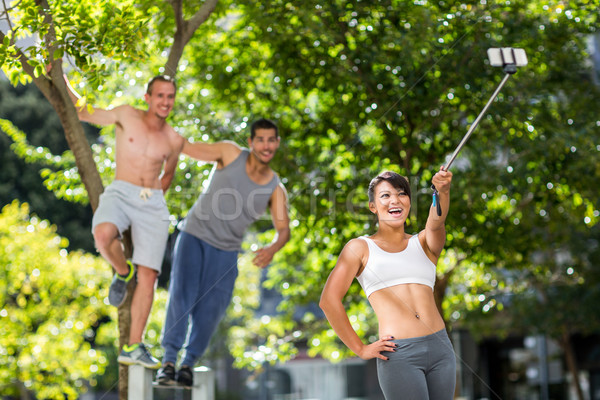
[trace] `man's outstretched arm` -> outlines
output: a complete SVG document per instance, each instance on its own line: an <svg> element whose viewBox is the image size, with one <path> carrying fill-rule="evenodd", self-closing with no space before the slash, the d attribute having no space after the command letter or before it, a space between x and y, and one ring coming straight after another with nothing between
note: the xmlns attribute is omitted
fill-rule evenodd
<svg viewBox="0 0 600 400"><path fill-rule="evenodd" d="M76 105L81 97L71 85L66 75L64 77L68 91L69 96L76 107L79 119L86 122L102 126L116 124L118 121L119 112L124 108L130 106L120 106L110 110L107 110L94 107L91 114L86 106L80 107Z"/></svg>
<svg viewBox="0 0 600 400"><path fill-rule="evenodd" d="M284 186L280 184L273 193L270 200L270 211L274 227L277 232L276 236L271 244L263 248L256 250L253 262L256 266L263 268L267 266L271 262L274 255L277 252L289 241L290 237L288 206L287 193Z"/></svg>
<svg viewBox="0 0 600 400"><path fill-rule="evenodd" d="M231 141L222 141L214 143L194 142L194 143L186 141L183 148L182 153L197 160L208 162L217 162L220 167L226 166L234 160L242 151L240 147L235 143Z"/></svg>

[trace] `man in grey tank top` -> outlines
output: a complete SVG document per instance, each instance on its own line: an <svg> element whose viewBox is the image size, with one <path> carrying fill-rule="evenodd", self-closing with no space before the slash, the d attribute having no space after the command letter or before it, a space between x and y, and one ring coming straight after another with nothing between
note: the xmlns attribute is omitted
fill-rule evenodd
<svg viewBox="0 0 600 400"><path fill-rule="evenodd" d="M247 150L230 141L212 143L186 143L183 150L184 154L199 160L216 163L209 178L209 185L202 193L179 227L180 231L174 249L166 319L162 335L162 345L165 351L162 368L158 372L156 378L159 384L191 386L193 382L192 368L205 351L212 335L230 303L237 272L237 260L245 232L250 224L257 220L269 207L271 216L277 235L271 244L256 251L252 262L262 269L270 263L275 253L280 250L289 239L290 233L286 192L277 175L269 165L280 143L277 126L270 120L260 119L252 124ZM185 350L179 370L175 372L176 357L181 349Z"/></svg>

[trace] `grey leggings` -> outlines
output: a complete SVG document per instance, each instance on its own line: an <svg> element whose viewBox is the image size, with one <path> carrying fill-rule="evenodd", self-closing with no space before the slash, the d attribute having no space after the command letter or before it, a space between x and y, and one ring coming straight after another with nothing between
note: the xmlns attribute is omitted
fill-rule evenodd
<svg viewBox="0 0 600 400"><path fill-rule="evenodd" d="M381 352L388 360L377 359L377 367L379 383L386 399L419 400L453 400L456 382L456 362L454 350L445 330L441 330L430 335L419 337L393 340L397 345L395 352Z"/></svg>

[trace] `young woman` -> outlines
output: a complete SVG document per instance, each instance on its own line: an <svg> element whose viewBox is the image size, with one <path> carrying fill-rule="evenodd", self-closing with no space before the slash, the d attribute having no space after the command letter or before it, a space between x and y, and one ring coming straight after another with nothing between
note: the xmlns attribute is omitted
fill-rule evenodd
<svg viewBox="0 0 600 400"><path fill-rule="evenodd" d="M369 208L378 218L378 228L375 234L350 240L343 249L322 293L320 305L332 327L343 342L363 360L377 358L378 379L386 399L421 400L453 400L456 378L455 354L445 329L445 324L435 304L433 293L437 262L445 243L445 221L449 207L449 193L452 176L451 172L440 169L431 180L439 192L442 215L438 216L435 207L431 207L425 229L414 236L405 232L405 222L409 214L411 203L410 187L406 178L393 172L384 172L373 179L368 187ZM364 344L352 327L343 305L342 300L356 276L378 318L380 339L370 344Z"/></svg>

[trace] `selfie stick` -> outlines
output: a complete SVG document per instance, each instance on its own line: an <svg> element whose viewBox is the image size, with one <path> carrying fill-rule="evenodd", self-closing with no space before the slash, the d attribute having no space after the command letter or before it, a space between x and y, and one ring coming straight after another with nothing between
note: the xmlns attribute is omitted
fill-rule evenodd
<svg viewBox="0 0 600 400"><path fill-rule="evenodd" d="M523 66L527 65L527 59L523 49L503 48L499 49L491 48L488 51L488 58L492 66L502 66L506 74L492 95L483 109L473 123L459 144L446 165L442 167L442 170L447 171L479 123L481 119L501 90L511 75L517 72L517 66ZM442 215L441 206L439 200L439 194L434 185L432 185L433 195L433 204L436 208L438 217Z"/></svg>

